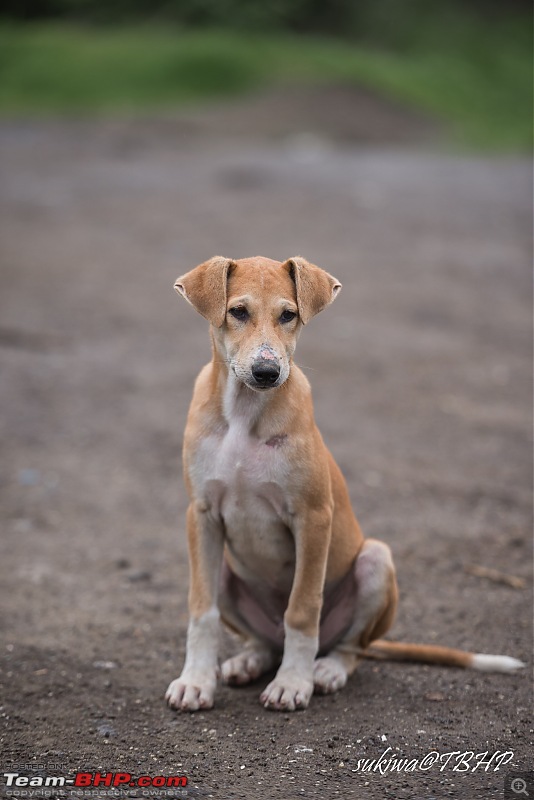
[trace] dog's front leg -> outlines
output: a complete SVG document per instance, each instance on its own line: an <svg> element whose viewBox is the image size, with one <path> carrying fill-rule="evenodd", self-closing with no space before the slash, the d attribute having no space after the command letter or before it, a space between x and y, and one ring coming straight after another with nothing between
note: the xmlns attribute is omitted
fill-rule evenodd
<svg viewBox="0 0 534 800"><path fill-rule="evenodd" d="M314 661L318 648L319 626L328 551L331 534L332 514L329 508L309 511L297 518L294 530L296 553L295 575L287 609L284 618L285 638L283 659L275 678L261 694L260 700L266 708L278 710L293 710L307 707L314 689L313 669Z"/></svg>
<svg viewBox="0 0 534 800"><path fill-rule="evenodd" d="M187 511L187 528L189 549L190 573L189 607L190 619L188 628L186 658L181 676L170 683L166 693L166 699L171 707L181 710L192 711L213 707L218 671L217 657L219 633L219 611L217 605L218 586L223 552L223 527L202 504L193 502Z"/></svg>

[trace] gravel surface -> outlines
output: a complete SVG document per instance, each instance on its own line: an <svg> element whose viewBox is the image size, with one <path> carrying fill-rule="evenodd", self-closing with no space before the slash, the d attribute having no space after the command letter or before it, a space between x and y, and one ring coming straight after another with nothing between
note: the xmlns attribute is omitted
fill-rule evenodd
<svg viewBox="0 0 534 800"><path fill-rule="evenodd" d="M531 368L530 183L528 162L438 154L421 147L405 149L394 139L373 148L330 118L328 132L319 126L277 125L226 132L221 108L191 126L190 120L2 122L0 346L2 457L0 461L2 622L0 651L2 771L71 776L80 770L188 777L188 788L171 792L174 798L453 798L472 800L502 797L505 775L531 766L531 680L528 670L512 676L412 665L365 662L338 695L314 698L308 711L283 715L263 710L257 699L268 678L244 689L219 688L215 710L180 716L165 707L163 692L182 664L187 618L186 496L181 480L181 438L194 377L209 355L207 326L171 289L178 275L215 253L235 257L259 254L282 260L298 253L333 273L345 285L337 302L305 328L296 353L313 386L318 424L345 474L363 531L390 544L397 566L402 601L391 638L437 643L531 660ZM419 763L430 752L514 753L500 770L455 760L425 769ZM488 567L523 580L523 589L470 574L472 566ZM411 772L367 768L389 747L387 756L412 760ZM127 796L163 798L165 792L128 787Z"/></svg>

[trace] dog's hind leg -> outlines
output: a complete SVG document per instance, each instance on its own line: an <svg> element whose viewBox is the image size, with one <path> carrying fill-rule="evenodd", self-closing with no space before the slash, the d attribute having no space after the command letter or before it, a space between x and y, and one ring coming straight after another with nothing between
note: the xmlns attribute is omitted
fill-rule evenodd
<svg viewBox="0 0 534 800"><path fill-rule="evenodd" d="M251 638L246 641L243 651L223 662L221 669L221 676L224 683L232 685L245 685L255 680L278 665L281 659L281 655L276 653L268 644L257 639Z"/></svg>
<svg viewBox="0 0 534 800"><path fill-rule="evenodd" d="M225 563L221 575L221 584L218 602L222 623L245 641L242 651L223 662L221 669L221 677L224 683L231 685L246 685L280 664L283 648L258 636L258 629L264 628L275 635L276 627L271 621L265 619L263 611L247 591L244 585L231 571ZM254 618L249 621L246 617L252 614Z"/></svg>
<svg viewBox="0 0 534 800"><path fill-rule="evenodd" d="M332 693L342 688L358 664L360 652L374 640L380 637L390 628L394 618L398 595L394 565L389 547L377 540L370 539L365 541L360 553L353 566L355 579L354 616L350 628L339 643L323 657L318 657L314 663L314 691L321 694Z"/></svg>

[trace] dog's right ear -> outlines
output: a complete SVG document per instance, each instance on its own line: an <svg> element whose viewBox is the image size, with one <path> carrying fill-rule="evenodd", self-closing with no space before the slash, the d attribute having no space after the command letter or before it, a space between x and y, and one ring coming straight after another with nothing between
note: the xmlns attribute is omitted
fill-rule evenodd
<svg viewBox="0 0 534 800"><path fill-rule="evenodd" d="M223 323L226 315L227 284L228 272L231 266L236 265L233 260L219 256L215 256L179 278L174 285L174 289L180 294L203 316L216 327L220 327Z"/></svg>

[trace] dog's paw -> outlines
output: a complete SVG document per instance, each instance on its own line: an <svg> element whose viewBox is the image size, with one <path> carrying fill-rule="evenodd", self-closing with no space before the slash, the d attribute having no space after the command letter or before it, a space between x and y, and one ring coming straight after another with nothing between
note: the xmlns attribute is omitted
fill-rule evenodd
<svg viewBox="0 0 534 800"><path fill-rule="evenodd" d="M187 673L172 681L166 691L165 698L172 709L183 711L194 711L212 708L214 704L214 699L216 684L216 676L213 674L208 675L203 673Z"/></svg>
<svg viewBox="0 0 534 800"><path fill-rule="evenodd" d="M290 711L307 708L313 692L313 682L305 679L296 672L287 672L280 675L280 671L275 678L266 688L260 696L260 701L265 708L273 710Z"/></svg>
<svg viewBox="0 0 534 800"><path fill-rule="evenodd" d="M237 655L225 661L222 666L221 671L222 679L224 683L232 685L244 685L253 681L265 672L271 669L276 662L273 652L268 648L257 647L246 649Z"/></svg>
<svg viewBox="0 0 534 800"><path fill-rule="evenodd" d="M340 662L333 658L325 657L315 659L313 676L314 684L314 692L320 694L327 694L336 692L346 684L348 676L345 668Z"/></svg>

